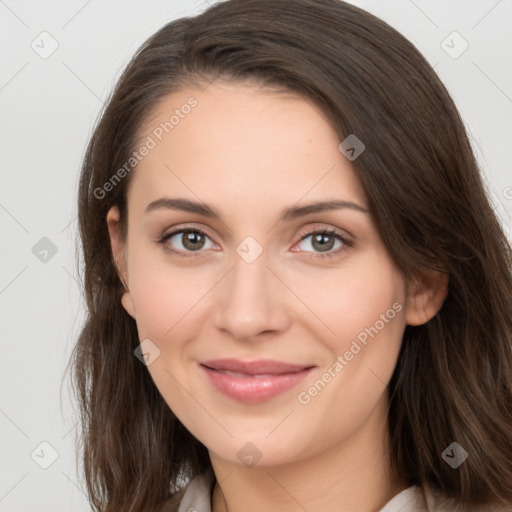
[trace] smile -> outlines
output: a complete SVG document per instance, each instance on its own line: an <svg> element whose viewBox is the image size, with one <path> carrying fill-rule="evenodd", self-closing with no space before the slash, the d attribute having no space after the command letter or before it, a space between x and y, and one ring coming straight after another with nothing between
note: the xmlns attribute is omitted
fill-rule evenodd
<svg viewBox="0 0 512 512"><path fill-rule="evenodd" d="M245 362L228 359L224 360L208 361L200 364L201 369L205 372L211 384L219 391L230 398L243 402L253 404L261 403L289 390L304 380L313 370L314 366L295 365L273 361L263 361Z"/></svg>

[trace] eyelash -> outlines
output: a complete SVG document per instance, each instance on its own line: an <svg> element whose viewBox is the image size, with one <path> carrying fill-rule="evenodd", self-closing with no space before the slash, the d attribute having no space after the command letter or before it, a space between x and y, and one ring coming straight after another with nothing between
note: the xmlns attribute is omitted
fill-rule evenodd
<svg viewBox="0 0 512 512"><path fill-rule="evenodd" d="M336 230L323 228L315 228L302 235L298 243L299 243L311 236L317 234L322 234L331 236L342 242L343 246L336 250L322 253L316 252L304 251L311 254L306 257L313 259L321 258L322 259L329 259L337 256L348 248L353 246L353 242L349 240ZM198 257L202 250L194 251L190 251L186 254L169 246L166 242L175 235L186 232L198 233L208 238L210 238L203 230L193 227L185 227L169 233L165 234L156 242L164 246L164 250L179 257L188 258L193 258Z"/></svg>

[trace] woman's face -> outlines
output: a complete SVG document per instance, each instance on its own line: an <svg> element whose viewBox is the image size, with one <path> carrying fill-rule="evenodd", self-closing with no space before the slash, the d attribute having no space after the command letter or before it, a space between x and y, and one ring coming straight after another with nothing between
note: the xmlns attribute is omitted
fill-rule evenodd
<svg viewBox="0 0 512 512"><path fill-rule="evenodd" d="M162 396L181 422L216 456L236 463L270 465L301 459L337 447L360 432L382 435L387 402L386 388L394 369L410 309L406 301L407 285L387 252L368 210L367 198L349 160L337 149L341 141L316 106L299 97L248 86L213 82L203 91L192 88L167 96L141 131L141 141L149 148L138 163L128 190L128 226L126 242L119 241L116 209L110 210L108 218L114 251L126 264L122 271L129 290L123 297L123 305L136 321L149 372ZM212 360L233 359L242 363L269 360L296 366L232 366Z"/></svg>

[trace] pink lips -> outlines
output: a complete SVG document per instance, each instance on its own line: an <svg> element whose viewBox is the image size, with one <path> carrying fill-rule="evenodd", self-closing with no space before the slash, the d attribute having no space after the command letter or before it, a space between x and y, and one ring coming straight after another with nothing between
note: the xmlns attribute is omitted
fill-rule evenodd
<svg viewBox="0 0 512 512"><path fill-rule="evenodd" d="M253 404L264 402L286 391L301 382L313 369L313 365L298 365L269 360L250 361L246 362L234 359L220 359L201 362L200 366L207 375L210 381L216 389L233 399Z"/></svg>

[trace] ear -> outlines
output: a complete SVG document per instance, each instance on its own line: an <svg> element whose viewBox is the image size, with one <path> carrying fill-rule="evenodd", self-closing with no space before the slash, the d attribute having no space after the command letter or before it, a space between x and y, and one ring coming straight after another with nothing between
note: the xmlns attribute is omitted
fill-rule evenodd
<svg viewBox="0 0 512 512"><path fill-rule="evenodd" d="M405 316L406 324L414 326L421 325L427 322L435 316L441 308L448 291L448 274L435 271L426 271L414 279L413 283L408 283L408 293L406 299L406 312Z"/></svg>
<svg viewBox="0 0 512 512"><path fill-rule="evenodd" d="M124 308L131 317L135 318L134 307L128 285L128 276L125 253L125 244L121 237L120 222L120 215L118 207L114 206L107 212L107 222L110 238L112 253L118 274L125 290L122 295L121 302Z"/></svg>

